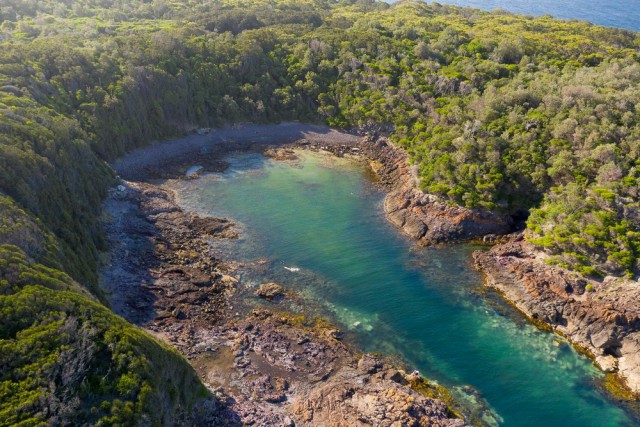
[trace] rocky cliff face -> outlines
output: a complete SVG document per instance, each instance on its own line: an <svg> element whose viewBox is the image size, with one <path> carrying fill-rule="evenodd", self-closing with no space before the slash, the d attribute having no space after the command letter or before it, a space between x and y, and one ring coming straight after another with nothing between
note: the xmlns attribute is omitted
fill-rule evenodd
<svg viewBox="0 0 640 427"><path fill-rule="evenodd" d="M498 290L519 309L531 318L549 326L592 355L600 367L607 372L617 373L634 393L640 393L640 307L637 303L640 299L640 283L610 279L599 282L587 280L569 271L548 265L534 248L520 237L516 241L495 246L489 251L478 251L474 253L475 264L485 275L487 285Z"/></svg>
<svg viewBox="0 0 640 427"><path fill-rule="evenodd" d="M384 208L389 220L408 235L424 245L467 240L490 234L503 234L510 232L511 226L509 218L498 214L473 210L451 205L436 196L425 193L418 188L419 179L409 164L408 157L404 150L391 144L386 138L375 138L365 137L360 143L360 148L363 155L371 160L372 167L383 185L388 191L384 204Z"/></svg>

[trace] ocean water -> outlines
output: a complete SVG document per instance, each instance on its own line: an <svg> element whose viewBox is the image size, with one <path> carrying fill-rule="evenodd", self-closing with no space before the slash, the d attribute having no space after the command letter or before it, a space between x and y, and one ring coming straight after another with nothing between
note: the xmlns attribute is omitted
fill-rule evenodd
<svg viewBox="0 0 640 427"><path fill-rule="evenodd" d="M476 8L490 11L498 8L514 13L539 16L547 14L562 19L575 19L584 20L604 26L624 28L640 32L640 0L624 0L600 1L578 0L512 0L508 1L502 0L440 0L440 4L451 4L459 6ZM387 1L391 4L395 1Z"/></svg>
<svg viewBox="0 0 640 427"><path fill-rule="evenodd" d="M381 353L405 363L408 369L418 369L421 374L446 386L480 418L489 425L586 427L631 426L639 423L597 390L604 376L563 339L533 327L494 293L483 288L480 275L470 267L470 256L475 247L463 245L427 249L417 248L386 221L381 210L382 194L370 183L364 167L351 161L305 152L297 162L277 162L255 154L242 154L227 159L232 165L225 173L206 174L197 180L166 183L178 192L180 204L202 214L229 216L242 223L242 240L220 242L220 249L232 259L250 261L241 275L242 284L250 287L272 280L297 293L303 301L295 304L316 308L347 332L347 339L354 340L367 351Z"/></svg>

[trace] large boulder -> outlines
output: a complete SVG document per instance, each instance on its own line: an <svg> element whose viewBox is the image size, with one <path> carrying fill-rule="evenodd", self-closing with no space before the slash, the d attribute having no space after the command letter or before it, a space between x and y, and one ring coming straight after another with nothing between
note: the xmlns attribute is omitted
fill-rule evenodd
<svg viewBox="0 0 640 427"><path fill-rule="evenodd" d="M255 293L255 295L261 298L272 300L284 294L284 290L281 286L274 283L266 283L261 285Z"/></svg>

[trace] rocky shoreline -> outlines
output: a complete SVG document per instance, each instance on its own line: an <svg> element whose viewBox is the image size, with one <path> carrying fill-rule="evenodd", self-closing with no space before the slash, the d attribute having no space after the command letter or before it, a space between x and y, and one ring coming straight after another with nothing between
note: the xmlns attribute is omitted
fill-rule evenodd
<svg viewBox="0 0 640 427"><path fill-rule="evenodd" d="M475 266L484 273L486 285L495 289L539 326L545 326L566 337L576 346L594 359L595 363L605 372L617 375L631 393L626 393L621 389L614 390L618 396L632 398L640 393L640 307L637 303L640 299L640 284L611 277L601 281L589 280L570 271L547 264L541 253L519 235L510 242L497 245L488 251L475 251L474 256Z"/></svg>
<svg viewBox="0 0 640 427"><path fill-rule="evenodd" d="M202 166L201 172L215 172L225 170L228 165L222 160L225 155L233 152L252 151L268 154L281 147L290 146L323 148L336 153L345 151L356 145L360 138L322 126L304 124L292 122L275 125L246 125L215 130L205 135L196 134L165 142L159 142L150 146L136 150L111 165L123 180L147 182L156 179L167 179L184 177L188 169L195 165Z"/></svg>
<svg viewBox="0 0 640 427"><path fill-rule="evenodd" d="M371 161L372 167L388 192L383 207L390 222L421 244L426 245L470 240L480 238L486 243L497 244L490 251L474 251L474 266L486 276L483 284L500 292L504 298L515 306L538 326L550 329L566 337L579 349L591 357L599 368L616 377L606 383L618 398L637 399L640 395L640 306L636 305L640 298L640 283L610 277L602 281L588 280L570 271L545 263L543 254L525 241L521 233L509 234L515 225L511 219L494 213L474 211L447 204L436 197L425 193L417 187L418 177L409 164L407 154L384 138L365 137L359 143L362 153Z"/></svg>
<svg viewBox="0 0 640 427"><path fill-rule="evenodd" d="M377 356L362 354L341 340L341 332L323 321L280 312L277 305L243 312L237 299L242 285L234 276L234 264L214 258L209 249L208 239L234 239L239 232L233 221L222 218L203 218L180 208L171 193L147 180L184 176L185 166L199 164L209 171L225 167L220 161L222 155L239 150L255 150L274 157L288 157L287 145L296 141L296 146L332 151L340 155L357 152L355 137L315 127L294 141L301 126L296 124L296 134L277 140L275 130L268 140L248 140L242 132L234 142L226 136L223 144L189 145L167 156L165 152L156 159L146 160L142 151L114 166L123 179L105 202L105 226L111 249L109 258L102 272L101 285L108 294L114 311L172 345L187 357L214 396L200 403L187 423L195 425L322 425L349 426L384 425L463 426L466 422L456 414L449 394L443 388L431 384L415 374L408 374Z"/></svg>
<svg viewBox="0 0 640 427"><path fill-rule="evenodd" d="M506 234L512 230L512 219L494 213L468 209L448 204L436 196L428 194L418 188L419 179L416 170L410 166L408 156L404 150L395 146L386 138L364 137L359 144L363 155L370 160L372 168L387 191L384 203L384 209L389 221L423 246L429 245L465 241L491 234Z"/></svg>

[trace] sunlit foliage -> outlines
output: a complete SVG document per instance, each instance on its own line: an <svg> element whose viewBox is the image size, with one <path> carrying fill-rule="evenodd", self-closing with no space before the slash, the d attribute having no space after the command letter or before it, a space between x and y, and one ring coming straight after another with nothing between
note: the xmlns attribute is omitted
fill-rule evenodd
<svg viewBox="0 0 640 427"><path fill-rule="evenodd" d="M422 188L455 204L528 218L528 239L551 254L551 261L591 275L638 275L639 259L640 43L638 33L546 17L534 18L410 1L389 4L368 0L225 0L29 1L5 0L0 6L0 244L2 310L0 418L32 425L57 415L79 422L144 419L147 399L159 398L158 386L174 378L151 379L148 367L151 360L164 360L169 372L187 372L181 359L101 307L96 275L98 255L106 247L99 223L100 205L115 177L106 162L154 140L183 134L197 128L244 122L315 121L349 129L392 129L392 140L406 148L419 170ZM101 377L64 372L62 362L101 373Z"/></svg>

